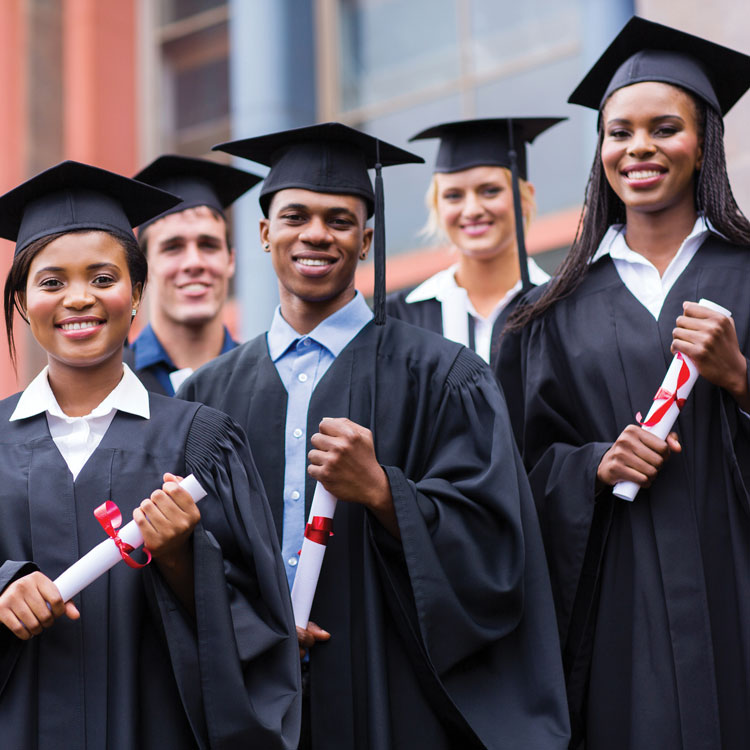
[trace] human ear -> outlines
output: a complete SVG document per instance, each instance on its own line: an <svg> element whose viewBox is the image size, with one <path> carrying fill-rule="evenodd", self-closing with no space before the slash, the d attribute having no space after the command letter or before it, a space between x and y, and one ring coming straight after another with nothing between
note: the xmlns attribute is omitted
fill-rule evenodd
<svg viewBox="0 0 750 750"><path fill-rule="evenodd" d="M143 286L141 282L139 282L133 285L131 296L132 309L137 310L142 300L143 290Z"/></svg>
<svg viewBox="0 0 750 750"><path fill-rule="evenodd" d="M268 238L269 232L270 223L268 219L262 218L259 223L260 237L261 243L265 252L270 252L270 242Z"/></svg>
<svg viewBox="0 0 750 750"><path fill-rule="evenodd" d="M15 306L24 321L28 323L28 319L26 303L26 296L24 291L20 291L16 293L15 302Z"/></svg>
<svg viewBox="0 0 750 750"><path fill-rule="evenodd" d="M364 229L362 240L362 244L359 255L359 260L365 260L369 253L371 246L374 232L373 228L368 227Z"/></svg>

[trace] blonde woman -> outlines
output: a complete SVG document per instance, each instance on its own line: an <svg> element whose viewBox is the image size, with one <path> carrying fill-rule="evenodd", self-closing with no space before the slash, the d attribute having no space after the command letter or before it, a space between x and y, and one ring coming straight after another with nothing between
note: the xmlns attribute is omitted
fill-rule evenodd
<svg viewBox="0 0 750 750"><path fill-rule="evenodd" d="M528 226L536 211L534 186L527 181L525 146L541 133L559 122L560 118L499 118L461 121L434 126L415 135L411 140L441 138L433 176L426 198L430 214L425 231L432 236L442 236L456 249L458 258L455 264L431 277L414 289L393 294L387 301L387 314L442 334L447 338L470 347L489 364L496 365L498 341L507 316L519 298L523 287L513 195L512 168L513 146L517 148L518 183L524 229ZM527 259L528 286L545 283L549 277L533 260Z"/></svg>

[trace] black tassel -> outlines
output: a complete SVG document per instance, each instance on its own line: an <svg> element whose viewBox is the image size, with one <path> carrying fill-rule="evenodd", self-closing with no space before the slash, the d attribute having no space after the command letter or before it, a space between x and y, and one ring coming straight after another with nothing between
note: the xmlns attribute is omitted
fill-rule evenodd
<svg viewBox="0 0 750 750"><path fill-rule="evenodd" d="M513 138L513 124L512 119L508 117L508 128L509 156L516 231L518 254L523 293L529 291L532 287L529 276L527 254L525 243L525 237L518 171L517 154L515 150Z"/></svg>
<svg viewBox="0 0 750 750"><path fill-rule="evenodd" d="M385 325L385 298L386 294L385 271L385 232L384 209L384 195L382 175L382 166L380 162L380 156L379 141L376 141L375 185L374 238L374 317L376 325Z"/></svg>

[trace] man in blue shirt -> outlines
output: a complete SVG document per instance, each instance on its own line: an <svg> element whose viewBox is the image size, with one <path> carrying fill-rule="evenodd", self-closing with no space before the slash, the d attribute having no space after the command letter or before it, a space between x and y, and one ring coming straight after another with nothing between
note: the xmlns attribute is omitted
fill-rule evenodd
<svg viewBox="0 0 750 750"><path fill-rule="evenodd" d="M132 354L126 358L148 389L172 396L183 380L199 367L215 357L237 346L223 323L222 313L235 267L235 258L224 209L260 180L258 176L207 160L170 155L159 158L135 175L135 179L172 192L184 199L180 204L140 227L139 242L149 261L149 323L131 346Z"/></svg>
<svg viewBox="0 0 750 750"><path fill-rule="evenodd" d="M279 285L280 305L268 332L207 364L183 385L178 395L222 409L244 426L271 505L289 582L293 582L316 480L338 499L333 535L328 542L309 622L297 635L304 656L302 749L320 750L416 748L567 748L567 715L554 611L533 502L512 436L503 399L492 371L473 352L440 336L384 316L382 204L379 167L416 161L419 157L340 124L330 123L227 144L220 148L272 167L261 191L261 243L270 254ZM374 317L354 285L356 266L374 246L377 280ZM376 167L376 192L372 188L366 169ZM375 212L375 230L365 225Z"/></svg>

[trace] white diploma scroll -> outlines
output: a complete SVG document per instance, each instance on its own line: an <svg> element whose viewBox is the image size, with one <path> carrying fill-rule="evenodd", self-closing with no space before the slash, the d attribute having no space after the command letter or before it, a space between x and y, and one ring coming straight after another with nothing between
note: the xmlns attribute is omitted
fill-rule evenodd
<svg viewBox="0 0 750 750"><path fill-rule="evenodd" d="M295 623L298 627L307 628L311 609L326 549L328 539L331 534L332 522L337 502L336 498L317 482L313 498L291 594Z"/></svg>
<svg viewBox="0 0 750 750"><path fill-rule="evenodd" d="M108 537L61 574L54 582L61 594L63 601L67 602L122 559L120 551L114 540ZM134 549L140 547L143 543L143 538L135 521L131 521L117 531L120 539ZM195 476L191 474L180 481L180 486L188 492L196 503L207 495Z"/></svg>
<svg viewBox="0 0 750 750"><path fill-rule="evenodd" d="M697 367L689 357L678 353L673 359L662 383L654 398L650 410L641 424L643 428L665 441L680 412L682 405L689 395L698 377ZM639 484L629 481L621 481L614 486L613 494L620 499L633 502L640 488ZM702 298L698 304L727 316L731 318L731 312L722 306Z"/></svg>

